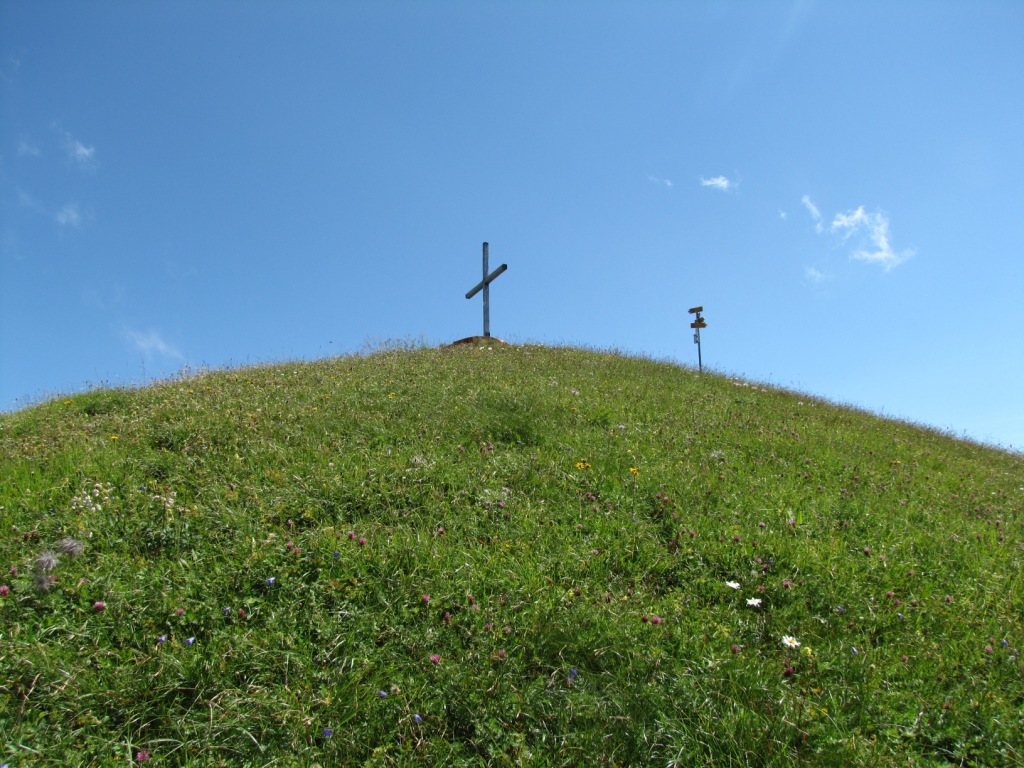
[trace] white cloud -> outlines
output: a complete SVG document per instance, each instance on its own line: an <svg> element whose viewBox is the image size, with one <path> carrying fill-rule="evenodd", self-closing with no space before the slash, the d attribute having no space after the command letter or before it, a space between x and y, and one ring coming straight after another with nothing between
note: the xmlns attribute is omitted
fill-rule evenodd
<svg viewBox="0 0 1024 768"><path fill-rule="evenodd" d="M66 131L64 134L64 147L70 159L74 162L83 170L92 170L96 168L97 164L95 147L85 145Z"/></svg>
<svg viewBox="0 0 1024 768"><path fill-rule="evenodd" d="M708 178L701 177L700 182L702 187L709 187L723 191L728 191L736 187L736 182L731 181L727 178L723 176L716 176L718 177Z"/></svg>
<svg viewBox="0 0 1024 768"><path fill-rule="evenodd" d="M673 187L673 182L669 179L664 179L657 177L653 175L648 175L648 180L652 183L658 185L663 185L670 188Z"/></svg>
<svg viewBox="0 0 1024 768"><path fill-rule="evenodd" d="M813 267L807 267L805 270L805 276L808 281L812 283L819 284L824 282L830 278L830 275L824 273Z"/></svg>
<svg viewBox="0 0 1024 768"><path fill-rule="evenodd" d="M80 212L76 203L69 203L59 210L54 217L58 224L65 227L79 227L82 221L82 217Z"/></svg>
<svg viewBox="0 0 1024 768"><path fill-rule="evenodd" d="M896 252L890 243L889 224L888 218L882 212L866 213L862 205L853 211L837 214L830 228L831 232L841 234L844 240L856 237L861 245L851 253L851 258L881 265L886 272L913 256L913 250Z"/></svg>
<svg viewBox="0 0 1024 768"><path fill-rule="evenodd" d="M801 200L801 202L808 211L815 223L815 228L819 233L823 231L822 218L819 210L811 200L808 195L804 195Z"/></svg>
<svg viewBox="0 0 1024 768"><path fill-rule="evenodd" d="M179 360L185 360L184 356L177 348L165 341L157 331L151 330L145 333L131 329L125 329L124 336L134 348L147 356L159 355L163 357Z"/></svg>

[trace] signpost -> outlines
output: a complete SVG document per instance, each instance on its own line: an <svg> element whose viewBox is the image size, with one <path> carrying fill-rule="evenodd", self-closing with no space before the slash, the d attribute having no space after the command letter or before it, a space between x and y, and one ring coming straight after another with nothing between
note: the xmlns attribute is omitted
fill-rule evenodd
<svg viewBox="0 0 1024 768"><path fill-rule="evenodd" d="M690 327L694 329L694 342L698 347L698 352L699 372L702 372L702 364L700 340L700 329L708 327L701 314L703 310L703 306L698 306L689 309L688 312L695 315L694 322L691 322Z"/></svg>
<svg viewBox="0 0 1024 768"><path fill-rule="evenodd" d="M489 284L507 269L507 264L503 264L488 275L488 243L484 241L482 258L483 268L482 272L483 276L483 280L473 288L465 295L466 299L470 299L482 290L483 292L483 335L486 339L490 337L489 308Z"/></svg>

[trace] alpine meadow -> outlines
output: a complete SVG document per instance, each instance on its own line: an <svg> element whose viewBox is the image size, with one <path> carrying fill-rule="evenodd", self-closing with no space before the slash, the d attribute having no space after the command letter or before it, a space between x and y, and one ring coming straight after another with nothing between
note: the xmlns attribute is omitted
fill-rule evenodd
<svg viewBox="0 0 1024 768"><path fill-rule="evenodd" d="M437 349L401 344L350 357L188 373L147 387L95 389L0 415L0 761L6 766L791 766L1020 766L1024 760L1024 456L766 385L613 352L482 341Z"/></svg>

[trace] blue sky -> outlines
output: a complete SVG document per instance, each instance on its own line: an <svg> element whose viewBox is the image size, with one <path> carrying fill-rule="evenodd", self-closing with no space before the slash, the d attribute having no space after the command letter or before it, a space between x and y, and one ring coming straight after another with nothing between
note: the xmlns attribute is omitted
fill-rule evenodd
<svg viewBox="0 0 1024 768"><path fill-rule="evenodd" d="M181 371L355 353L376 340L413 338L437 345L482 331L481 302L463 296L480 278L481 242L489 241L491 265L510 264L491 289L491 333L505 340L613 348L697 365L687 308L704 306L703 362L721 372L790 388L1007 447L1024 448L1024 2L1001 2L160 2L46 3L6 0L0 6L0 407L8 410L99 384L138 384Z"/></svg>

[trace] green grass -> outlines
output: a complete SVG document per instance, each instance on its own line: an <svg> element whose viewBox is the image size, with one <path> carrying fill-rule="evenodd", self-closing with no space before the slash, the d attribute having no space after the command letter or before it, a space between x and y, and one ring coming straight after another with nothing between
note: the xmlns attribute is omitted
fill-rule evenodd
<svg viewBox="0 0 1024 768"><path fill-rule="evenodd" d="M341 359L214 372L142 389L88 391L0 417L0 605L0 764L203 766L555 766L1024 765L1024 457L791 393L614 353L498 345L402 350Z"/></svg>

